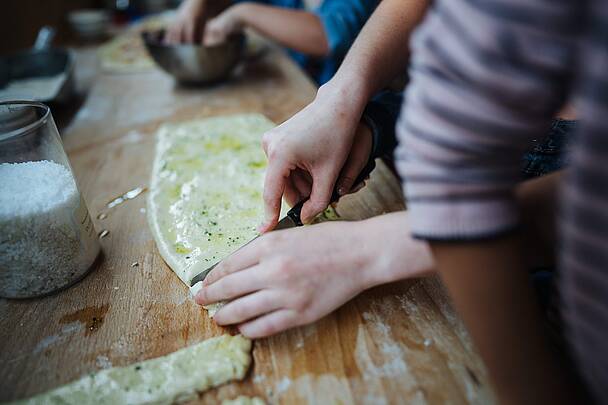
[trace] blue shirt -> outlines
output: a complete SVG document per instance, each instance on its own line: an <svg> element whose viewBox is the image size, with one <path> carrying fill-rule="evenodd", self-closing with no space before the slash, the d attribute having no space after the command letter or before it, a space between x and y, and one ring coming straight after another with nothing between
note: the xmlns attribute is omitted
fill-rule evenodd
<svg viewBox="0 0 608 405"><path fill-rule="evenodd" d="M308 72L320 86L329 80L335 73L356 37L367 20L374 10L378 2L377 0L324 0L319 7L310 11L319 18L325 31L329 47L329 54L323 58L316 58L291 50L289 51L290 55L302 68ZM279 7L302 10L306 10L304 0L256 0L256 2Z"/></svg>

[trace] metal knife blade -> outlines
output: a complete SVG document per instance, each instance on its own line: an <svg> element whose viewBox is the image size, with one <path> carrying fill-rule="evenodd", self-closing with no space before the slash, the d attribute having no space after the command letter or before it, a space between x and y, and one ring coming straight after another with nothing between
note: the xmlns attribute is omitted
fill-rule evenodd
<svg viewBox="0 0 608 405"><path fill-rule="evenodd" d="M272 231L291 228L303 225L299 220L299 212L304 202L293 207L287 214L286 216L279 221L277 225ZM203 281L206 277L220 262L217 262L210 267L195 276L191 279L190 284L192 286L198 282ZM299 206L298 215L294 220L295 213L292 211ZM259 237L258 235L237 250L242 248L250 243Z"/></svg>

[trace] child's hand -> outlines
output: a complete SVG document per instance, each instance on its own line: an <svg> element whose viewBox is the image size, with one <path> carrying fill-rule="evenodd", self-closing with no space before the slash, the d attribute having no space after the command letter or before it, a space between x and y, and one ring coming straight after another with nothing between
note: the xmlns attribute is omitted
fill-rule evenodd
<svg viewBox="0 0 608 405"><path fill-rule="evenodd" d="M357 222L333 222L269 233L258 238L223 261L208 275L195 299L198 304L205 305L224 300L231 301L215 314L214 319L220 325L237 324L242 334L251 338L268 336L286 329L316 321L366 289L379 284L409 277L416 277L429 273L432 268L432 259L426 244L412 239L409 235L406 212L400 212Z"/></svg>
<svg viewBox="0 0 608 405"><path fill-rule="evenodd" d="M164 39L165 43L169 44L192 43L200 41L203 31L207 6L206 0L186 0L180 6L176 16L167 29Z"/></svg>
<svg viewBox="0 0 608 405"><path fill-rule="evenodd" d="M231 35L242 31L244 23L241 17L244 4L240 4L238 5L232 6L227 9L216 17L208 21L205 27L203 42L204 46L214 46L223 43Z"/></svg>
<svg viewBox="0 0 608 405"><path fill-rule="evenodd" d="M264 184L265 221L259 228L261 232L266 232L276 227L283 194L288 202L293 203L305 198L309 198L302 208L301 217L304 222L309 221L328 206L333 189L337 181L338 191L342 194L349 192L353 182L367 162L371 148L371 134L363 126L359 126L361 111L352 108L351 104L346 101L349 96L321 88L315 100L287 121L265 134L263 138L263 147L269 161Z"/></svg>

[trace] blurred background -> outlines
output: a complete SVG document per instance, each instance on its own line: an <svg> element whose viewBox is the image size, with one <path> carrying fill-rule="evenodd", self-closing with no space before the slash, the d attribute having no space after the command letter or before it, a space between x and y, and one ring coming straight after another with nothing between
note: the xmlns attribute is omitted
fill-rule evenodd
<svg viewBox="0 0 608 405"><path fill-rule="evenodd" d="M128 22L132 22L146 15L176 8L182 0L30 0L2 0L2 10L0 14L0 54L8 53L22 49L31 47L35 40L38 32L42 26L49 25L56 29L56 36L54 41L55 45L76 44L107 39L114 29L118 29ZM87 10L97 10L93 13L88 13Z"/></svg>

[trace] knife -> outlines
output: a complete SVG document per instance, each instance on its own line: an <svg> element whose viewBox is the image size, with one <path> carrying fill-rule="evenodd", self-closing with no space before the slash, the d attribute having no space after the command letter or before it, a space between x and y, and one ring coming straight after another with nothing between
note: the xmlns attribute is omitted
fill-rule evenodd
<svg viewBox="0 0 608 405"><path fill-rule="evenodd" d="M285 216L281 219L273 230L274 231L298 227L303 225L300 216L302 208L308 198L306 198L295 205L289 210ZM372 156L353 183L353 187L363 182L375 168L375 159ZM221 262L217 262L192 278L189 285L193 286L197 283L203 281L205 277ZM330 203L337 202L341 196L338 193L337 189L334 188L330 201ZM247 245L260 236L260 234L239 248L240 249Z"/></svg>

